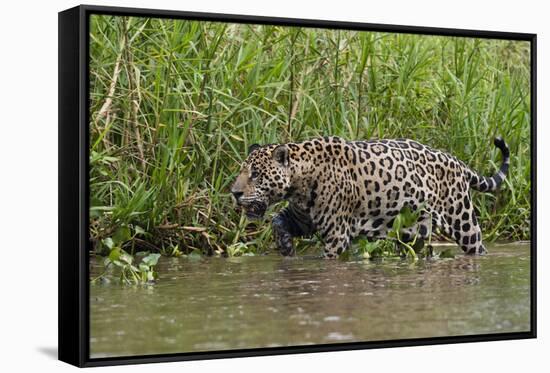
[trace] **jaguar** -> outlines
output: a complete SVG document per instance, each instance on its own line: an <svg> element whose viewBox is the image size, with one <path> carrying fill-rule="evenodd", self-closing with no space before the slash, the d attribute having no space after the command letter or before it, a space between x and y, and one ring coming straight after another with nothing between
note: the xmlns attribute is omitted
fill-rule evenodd
<svg viewBox="0 0 550 373"><path fill-rule="evenodd" d="M386 239L395 219L405 206L419 214L416 224L400 231L400 240L407 241L416 238L426 239L436 230L455 241L465 254L480 255L486 252L471 196L472 189L482 192L495 192L508 173L510 158L509 148L501 137L495 137L494 144L502 153L502 162L499 170L491 177L482 176L452 155L409 139L386 139L363 141L347 141L337 136L326 136L295 143L252 145L231 188L236 203L249 219L261 219L269 206L284 200L289 204L272 218L272 229L279 252L286 256L296 255L292 238L319 234L324 244L323 253L324 258L336 258L349 248L353 238L363 236L370 240Z"/></svg>

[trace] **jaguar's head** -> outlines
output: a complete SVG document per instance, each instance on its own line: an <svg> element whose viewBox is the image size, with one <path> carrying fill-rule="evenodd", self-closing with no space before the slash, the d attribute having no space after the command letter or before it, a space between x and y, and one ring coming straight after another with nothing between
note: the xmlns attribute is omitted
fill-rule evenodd
<svg viewBox="0 0 550 373"><path fill-rule="evenodd" d="M289 149L287 145L270 145L262 146L255 144L249 148L247 159L243 163L236 180L232 186L231 191L237 203L246 213L247 217L254 219L258 219L263 217L268 206L284 199L290 189L290 164Z"/></svg>

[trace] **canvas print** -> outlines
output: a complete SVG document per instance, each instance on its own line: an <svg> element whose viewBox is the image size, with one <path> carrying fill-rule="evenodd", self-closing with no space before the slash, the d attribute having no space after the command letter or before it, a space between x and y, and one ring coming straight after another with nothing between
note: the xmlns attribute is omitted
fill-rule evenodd
<svg viewBox="0 0 550 373"><path fill-rule="evenodd" d="M527 332L531 330L531 49L527 41L180 19L94 14L89 17L89 358L205 352Z"/></svg>

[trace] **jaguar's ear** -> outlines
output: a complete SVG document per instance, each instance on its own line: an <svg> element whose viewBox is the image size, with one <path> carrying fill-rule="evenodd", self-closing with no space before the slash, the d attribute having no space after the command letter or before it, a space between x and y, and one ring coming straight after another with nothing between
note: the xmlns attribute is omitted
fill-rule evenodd
<svg viewBox="0 0 550 373"><path fill-rule="evenodd" d="M255 150L261 147L259 144L252 144L248 149L248 155L249 155Z"/></svg>
<svg viewBox="0 0 550 373"><path fill-rule="evenodd" d="M288 168L289 162L289 150L287 146L285 145L279 145L274 149L272 153L273 159L283 166Z"/></svg>

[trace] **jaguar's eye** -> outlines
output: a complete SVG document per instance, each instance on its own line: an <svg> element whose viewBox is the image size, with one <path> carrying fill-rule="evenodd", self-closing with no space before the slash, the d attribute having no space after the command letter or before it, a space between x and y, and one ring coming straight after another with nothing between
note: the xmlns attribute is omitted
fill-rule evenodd
<svg viewBox="0 0 550 373"><path fill-rule="evenodd" d="M251 179L256 179L259 175L258 171L254 170L252 170L251 173Z"/></svg>

